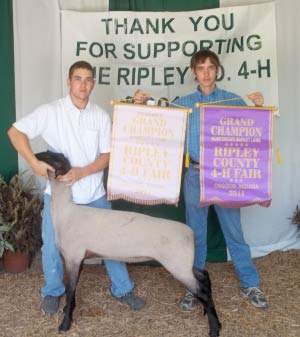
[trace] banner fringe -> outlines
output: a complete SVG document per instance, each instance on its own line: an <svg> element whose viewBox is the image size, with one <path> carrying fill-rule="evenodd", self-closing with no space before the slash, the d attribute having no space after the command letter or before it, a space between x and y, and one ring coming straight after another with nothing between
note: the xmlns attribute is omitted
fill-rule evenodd
<svg viewBox="0 0 300 337"><path fill-rule="evenodd" d="M119 199L123 199L126 201L141 205L150 206L154 206L162 204L173 205L177 206L178 208L179 198L177 198L173 200L162 198L164 199L148 200L144 200L136 198L134 198L124 194L116 194L114 195L107 195L107 199L110 201L118 200Z"/></svg>
<svg viewBox="0 0 300 337"><path fill-rule="evenodd" d="M205 207L213 205L217 205L226 208L241 208L256 205L258 205L266 208L270 206L272 199L267 200L258 202L257 200L245 201L242 202L238 201L227 201L219 200L217 203L215 199L211 200L200 201L200 207Z"/></svg>

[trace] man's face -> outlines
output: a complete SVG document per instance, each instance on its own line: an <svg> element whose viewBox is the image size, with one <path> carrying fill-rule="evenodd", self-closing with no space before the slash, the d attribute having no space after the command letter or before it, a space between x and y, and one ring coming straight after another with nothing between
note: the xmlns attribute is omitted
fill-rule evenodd
<svg viewBox="0 0 300 337"><path fill-rule="evenodd" d="M217 67L211 62L209 58L208 57L205 61L205 62L197 64L193 70L195 76L200 85L200 88L207 89L212 89L215 87L215 83L217 75Z"/></svg>
<svg viewBox="0 0 300 337"><path fill-rule="evenodd" d="M93 79L93 74L90 70L79 68L80 69L75 69L71 77L67 80L67 84L68 84L71 97L72 97L78 100L84 101L88 100L90 94L95 84L94 77Z"/></svg>

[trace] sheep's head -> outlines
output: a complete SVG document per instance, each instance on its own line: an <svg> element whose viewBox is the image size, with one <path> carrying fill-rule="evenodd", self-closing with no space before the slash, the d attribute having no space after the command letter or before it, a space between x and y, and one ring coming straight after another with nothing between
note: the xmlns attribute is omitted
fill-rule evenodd
<svg viewBox="0 0 300 337"><path fill-rule="evenodd" d="M57 153L49 151L45 151L47 152L42 152L35 154L38 160L43 161L50 165L51 166L55 169L55 177L66 174L71 168L71 166L69 160L61 153Z"/></svg>

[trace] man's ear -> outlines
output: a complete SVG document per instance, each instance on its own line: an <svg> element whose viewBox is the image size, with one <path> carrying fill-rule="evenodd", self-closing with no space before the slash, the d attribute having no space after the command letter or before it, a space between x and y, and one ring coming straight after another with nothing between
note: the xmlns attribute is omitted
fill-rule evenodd
<svg viewBox="0 0 300 337"><path fill-rule="evenodd" d="M71 82L69 77L67 80L67 86L70 87L70 82Z"/></svg>

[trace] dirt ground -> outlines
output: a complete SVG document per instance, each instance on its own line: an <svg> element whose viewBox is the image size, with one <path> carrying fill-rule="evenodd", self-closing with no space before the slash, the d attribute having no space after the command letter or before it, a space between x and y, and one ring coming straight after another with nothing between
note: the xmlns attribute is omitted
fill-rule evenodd
<svg viewBox="0 0 300 337"><path fill-rule="evenodd" d="M140 311L134 312L110 297L109 290L109 280L103 265L89 265L85 264L82 271L77 293L77 306L74 312L74 320L71 330L63 335L67 337L203 337L208 336L208 324L207 317L203 315L203 310L200 306L194 313L182 313L176 306L184 291L183 287L163 267L144 265L129 265L128 269L136 285L136 292L146 300L146 306ZM266 292L270 307L267 311L254 308L251 304L240 297L238 282L231 263L210 263L206 266L212 278L213 293L217 310L223 326L220 337L300 337L300 249L286 252L275 252L267 256L254 260L262 279L261 288ZM63 300L58 314L52 317L44 316L39 309L41 299L39 291L43 281L40 258L36 258L29 270L20 274L10 274L0 271L0 337L38 337L59 336L57 329L63 314Z"/></svg>

